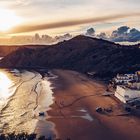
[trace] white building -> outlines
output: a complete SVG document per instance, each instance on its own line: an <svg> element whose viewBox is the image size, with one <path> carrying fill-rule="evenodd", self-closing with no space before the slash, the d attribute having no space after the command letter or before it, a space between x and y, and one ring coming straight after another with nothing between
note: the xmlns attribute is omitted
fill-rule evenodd
<svg viewBox="0 0 140 140"><path fill-rule="evenodd" d="M137 81L137 74L118 74L114 79L115 83L118 84L127 84L132 81Z"/></svg>
<svg viewBox="0 0 140 140"><path fill-rule="evenodd" d="M129 88L125 86L117 86L117 88L115 92L115 95L121 102L126 103L129 101L135 100L136 99L140 99L140 90L136 88Z"/></svg>

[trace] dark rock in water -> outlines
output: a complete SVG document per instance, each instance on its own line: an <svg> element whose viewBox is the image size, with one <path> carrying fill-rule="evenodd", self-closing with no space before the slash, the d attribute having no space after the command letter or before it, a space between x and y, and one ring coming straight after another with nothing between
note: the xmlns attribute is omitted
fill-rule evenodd
<svg viewBox="0 0 140 140"><path fill-rule="evenodd" d="M134 72L138 70L140 70L140 50L139 45L131 46L124 46L100 39L93 38L84 36L78 36L68 41L62 42L55 45L53 45L41 48L37 47L38 48L28 48L22 47L22 48L15 51L8 55L1 61L0 66L2 67L29 68L38 68L59 69L64 69L75 70L77 71L86 73L87 72L93 72L96 74L93 76L105 77L109 77L113 76L118 73L125 73Z"/></svg>

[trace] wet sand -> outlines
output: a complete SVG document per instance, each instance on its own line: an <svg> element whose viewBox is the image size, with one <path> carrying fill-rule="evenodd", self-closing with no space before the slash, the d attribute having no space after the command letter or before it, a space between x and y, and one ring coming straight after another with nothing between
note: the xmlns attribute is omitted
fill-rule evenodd
<svg viewBox="0 0 140 140"><path fill-rule="evenodd" d="M48 80L48 77L46 76L43 77L40 73L33 71L27 71L21 70L23 71L15 70L0 70L0 73L1 83L4 83L5 87L4 88L0 86L0 99L1 103L3 103L0 107L1 108L0 113L0 133L10 133L14 132L17 133L26 132L30 134L31 133L35 133L39 136L42 135L47 137L51 136L53 137L54 129L53 131L54 125L52 122L47 121L45 117L43 117L39 116L39 113L48 110L50 105L53 104L53 98L52 93L53 95L51 84ZM4 101L2 96L7 97ZM9 84L7 86L7 80ZM47 113L45 113L45 116L47 116ZM2 91L4 92L2 95ZM5 89L4 91L2 90ZM6 104L5 102L6 99Z"/></svg>
<svg viewBox="0 0 140 140"><path fill-rule="evenodd" d="M114 98L102 96L106 89L106 85L100 82L94 81L88 78L83 75L76 72L70 71L58 70L54 70L53 73L58 75L58 79L52 80L53 86L57 87L53 90L54 92L54 102L51 108L52 108L48 113L50 117L46 119L55 124L55 128L57 132L57 137L63 140L69 138L72 140L101 140L105 139L112 140L140 140L140 120L138 117L130 116L121 116L121 114L125 113L121 108L120 103L113 99ZM112 113L100 114L95 111L98 106L106 108L112 108L113 112Z"/></svg>

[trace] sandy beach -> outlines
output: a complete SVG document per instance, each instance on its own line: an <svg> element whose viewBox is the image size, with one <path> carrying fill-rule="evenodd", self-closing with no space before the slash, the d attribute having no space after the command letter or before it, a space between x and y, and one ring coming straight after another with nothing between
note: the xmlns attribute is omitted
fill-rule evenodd
<svg viewBox="0 0 140 140"><path fill-rule="evenodd" d="M51 84L48 80L47 77L43 77L40 73L33 71L28 71L24 70L20 71L15 69L13 70L0 70L0 84L1 82L0 91L0 133L13 133L11 132L20 133L25 132L29 134L34 133L35 133L39 136L42 135L47 137L52 136L53 138L53 130L54 124L48 121L43 117L39 116L40 111L41 112L46 112L44 111L49 110L49 106L53 103L53 97L52 95L53 93L51 89ZM44 115L47 116L47 113Z"/></svg>
<svg viewBox="0 0 140 140"><path fill-rule="evenodd" d="M140 121L139 117L123 115L127 113L122 109L120 101L119 102L111 96L103 96L107 88L107 87L103 82L95 80L89 78L84 75L77 72L65 70L54 70L50 71L50 74L45 73L45 76L42 77L40 73L32 71L21 71L15 70L15 72L7 70L1 72L1 78L3 82L2 75L6 82L4 87L6 88L0 87L1 93L1 103L5 103L2 99L2 95L7 98L9 95L9 100L5 107L1 109L0 120L0 132L6 133L10 133L14 131L17 133L24 132L33 133L37 133L38 136L43 135L47 137L53 137L53 139L59 138L62 140L101 140L105 139L112 140L139 140L140 134L139 132L140 128ZM106 109L111 108L113 112L107 113L97 113L96 110L97 107L101 107ZM39 117L39 112L43 112L46 114ZM6 96L2 93L3 89L7 91Z"/></svg>
<svg viewBox="0 0 140 140"><path fill-rule="evenodd" d="M53 86L57 87L53 90L54 94L54 102L51 106L51 110L47 112L50 117L47 119L55 124L55 128L57 132L57 137L63 140L69 138L72 140L101 140L105 139L112 140L140 140L140 118L133 116L127 116L122 114L126 113L121 109L120 103L115 100L111 97L102 96L106 89L106 85L101 82L95 81L77 72L62 70L53 70L54 74L58 75L58 79L52 80ZM105 108L112 108L113 112L112 113L100 114L95 111L98 106Z"/></svg>

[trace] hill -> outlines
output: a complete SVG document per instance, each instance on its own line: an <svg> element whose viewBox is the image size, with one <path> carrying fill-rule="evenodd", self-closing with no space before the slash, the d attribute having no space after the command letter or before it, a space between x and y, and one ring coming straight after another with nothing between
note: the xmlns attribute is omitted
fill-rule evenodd
<svg viewBox="0 0 140 140"><path fill-rule="evenodd" d="M100 39L92 38L84 36L78 36L70 40L62 42L55 45L52 45L48 47L36 48L31 48L23 47L13 52L8 55L0 62L0 66L2 67L29 68L33 68L42 67L50 69L67 69L74 70L82 72L89 72L94 71L99 76L103 76L105 77L112 76L117 73L136 72L134 71L140 70L140 49L137 45L135 46L123 46L107 41Z"/></svg>
<svg viewBox="0 0 140 140"><path fill-rule="evenodd" d="M20 47L18 46L4 46L6 45L2 46L1 44L0 49L0 57L3 57L18 49Z"/></svg>
<svg viewBox="0 0 140 140"><path fill-rule="evenodd" d="M43 47L47 47L44 45L37 45L39 46L35 45L23 45L25 46L21 45L0 45L0 57L3 57L13 52L22 47L31 48L35 48L33 47L37 48L36 47L42 48Z"/></svg>

